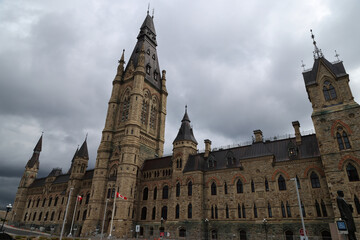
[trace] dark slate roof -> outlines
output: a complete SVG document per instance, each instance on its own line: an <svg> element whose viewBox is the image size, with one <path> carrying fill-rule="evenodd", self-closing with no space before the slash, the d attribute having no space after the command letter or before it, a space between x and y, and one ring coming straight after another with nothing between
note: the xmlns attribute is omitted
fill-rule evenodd
<svg viewBox="0 0 360 240"><path fill-rule="evenodd" d="M85 140L77 153L77 157L80 157L88 159L89 158L88 153L87 143L86 138Z"/></svg>
<svg viewBox="0 0 360 240"><path fill-rule="evenodd" d="M279 140L254 143L250 145L216 151L210 152L209 157L205 158L203 153L191 156L190 156L184 169L184 172L195 171L209 171L237 167L241 167L241 160L249 159L266 156L274 156L276 162L288 161L289 160L303 159L320 156L316 136L317 135L313 134L312 135L302 136L302 141L300 145L296 145L296 138L291 138ZM290 158L288 153L289 151L289 146L296 146L298 155L294 158ZM216 166L212 168L209 168L208 161L212 157L216 162ZM228 165L228 156L235 159L234 164Z"/></svg>
<svg viewBox="0 0 360 240"><path fill-rule="evenodd" d="M326 59L324 57L320 57L320 58L315 59L312 69L303 73L303 76L305 83L306 86L311 85L316 83L316 80L320 63L323 63L329 70L329 71L333 73L335 77L341 77L347 75L342 61L331 63Z"/></svg>
<svg viewBox="0 0 360 240"><path fill-rule="evenodd" d="M138 63L139 56L143 45L144 45L145 57L145 68L150 65L150 74L146 74L145 80L151 84L160 91L161 89L161 72L158 61L158 56L156 48L157 47L155 27L154 28L153 18L149 15L147 15L141 27L137 38L138 40L135 46L131 56L125 70L125 73L132 62L134 68L136 68ZM154 78L155 71L157 74L157 79Z"/></svg>
<svg viewBox="0 0 360 240"><path fill-rule="evenodd" d="M30 188L40 187L45 185L46 178L38 178L40 179L35 179L34 181L30 186Z"/></svg>
<svg viewBox="0 0 360 240"><path fill-rule="evenodd" d="M39 159L40 153L42 149L42 139L43 135L42 134L36 145L34 149L33 148L33 153L32 157L28 160L26 167L33 168L36 164L37 166L35 167L39 168Z"/></svg>
<svg viewBox="0 0 360 240"><path fill-rule="evenodd" d="M177 136L173 142L174 143L177 141L181 141L185 140L192 141L197 144L197 142L194 136L192 127L190 125L190 120L187 113L187 110L185 110L185 112L184 117L183 117L181 126L177 135Z"/></svg>
<svg viewBox="0 0 360 240"><path fill-rule="evenodd" d="M58 177L54 180L53 184L64 183L68 182L70 177L70 174L65 174L61 175L57 176Z"/></svg>
<svg viewBox="0 0 360 240"><path fill-rule="evenodd" d="M62 174L62 169L60 168L54 168L50 173L48 176L49 177L54 177L58 176Z"/></svg>
<svg viewBox="0 0 360 240"><path fill-rule="evenodd" d="M172 162L171 160L172 156L166 156L166 157L151 159L145 160L144 165L143 163L142 171L147 171L157 169L167 168L172 167Z"/></svg>
<svg viewBox="0 0 360 240"><path fill-rule="evenodd" d="M90 169L92 170L87 170L84 176L84 179L92 179L93 178L94 170L95 169Z"/></svg>

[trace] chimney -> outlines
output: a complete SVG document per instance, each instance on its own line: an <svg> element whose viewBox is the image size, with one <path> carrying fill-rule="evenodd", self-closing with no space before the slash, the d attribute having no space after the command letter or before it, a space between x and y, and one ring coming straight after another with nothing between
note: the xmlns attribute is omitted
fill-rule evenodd
<svg viewBox="0 0 360 240"><path fill-rule="evenodd" d="M205 150L204 157L208 157L211 150L211 141L209 139L205 139L204 141L205 145Z"/></svg>
<svg viewBox="0 0 360 240"><path fill-rule="evenodd" d="M300 123L297 121L293 121L292 124L294 128L295 132L296 142L298 145L301 144L301 138L300 127Z"/></svg>
<svg viewBox="0 0 360 240"><path fill-rule="evenodd" d="M263 142L263 138L262 131L260 130L254 130L253 133L254 131L255 139L255 143L259 142Z"/></svg>

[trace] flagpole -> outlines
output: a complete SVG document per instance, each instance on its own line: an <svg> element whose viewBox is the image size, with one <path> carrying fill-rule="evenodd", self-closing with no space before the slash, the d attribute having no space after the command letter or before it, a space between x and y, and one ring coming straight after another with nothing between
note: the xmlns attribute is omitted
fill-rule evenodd
<svg viewBox="0 0 360 240"><path fill-rule="evenodd" d="M67 204L64 216L62 227L60 236L60 240L62 240L63 233L66 220L68 210L70 199L71 194L74 188L72 187L69 192Z"/></svg>
<svg viewBox="0 0 360 240"><path fill-rule="evenodd" d="M111 222L110 232L108 237L110 240L112 231L113 225L114 214L115 208L115 203L117 198L117 194L114 194L114 199L113 208Z"/></svg>
<svg viewBox="0 0 360 240"><path fill-rule="evenodd" d="M104 215L102 224L101 235L101 240L103 239L103 233L105 220L106 216L107 206L109 199L106 199L106 202L104 211Z"/></svg>
<svg viewBox="0 0 360 240"><path fill-rule="evenodd" d="M71 226L70 232L68 236L69 237L73 236L72 235L72 232L74 220L76 212L76 209L79 195L78 197L77 195L76 200L73 216Z"/></svg>

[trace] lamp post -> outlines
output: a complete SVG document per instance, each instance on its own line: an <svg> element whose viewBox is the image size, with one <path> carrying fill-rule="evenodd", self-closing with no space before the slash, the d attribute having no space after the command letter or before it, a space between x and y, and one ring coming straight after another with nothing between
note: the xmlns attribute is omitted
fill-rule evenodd
<svg viewBox="0 0 360 240"><path fill-rule="evenodd" d="M290 180L294 181L295 183L295 185L297 196L299 207L300 215L303 229L304 233L304 239L307 240L308 240L305 227L303 215L302 210L300 197L298 189L298 185L297 180L296 178L291 178Z"/></svg>
<svg viewBox="0 0 360 240"><path fill-rule="evenodd" d="M4 220L3 218L2 228L1 226L1 231L5 232L4 231L4 227L3 227L6 220L6 218L8 214L8 211L9 213L12 209L12 204L8 204L6 207L6 214Z"/></svg>
<svg viewBox="0 0 360 240"><path fill-rule="evenodd" d="M209 236L208 238L209 224L209 219L207 218L206 217L204 221L205 223L205 234L204 232L205 236L205 240L208 240Z"/></svg>
<svg viewBox="0 0 360 240"><path fill-rule="evenodd" d="M267 219L264 218L263 221L263 225L265 232L265 239L268 240L268 229L267 226L268 228L267 223L268 223Z"/></svg>

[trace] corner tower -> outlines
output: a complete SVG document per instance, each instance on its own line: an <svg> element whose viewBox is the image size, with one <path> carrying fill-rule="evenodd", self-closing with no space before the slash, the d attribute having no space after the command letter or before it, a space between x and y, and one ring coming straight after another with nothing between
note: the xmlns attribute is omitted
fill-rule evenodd
<svg viewBox="0 0 360 240"><path fill-rule="evenodd" d="M360 167L360 124L358 120L360 116L360 106L354 101L349 84L349 76L346 72L342 61L329 62L318 48L312 33L313 43L315 48L314 53L314 63L312 69L303 72L303 75L308 96L313 108L312 119L315 129L323 166L331 198L327 205L331 206L336 218L340 217L336 202L337 192L339 189L344 191L346 201L355 206L354 201L354 196L359 194L360 188L360 183L359 179Z"/></svg>
<svg viewBox="0 0 360 240"><path fill-rule="evenodd" d="M108 190L113 188L122 195L126 196L128 200L117 200L114 216L114 230L111 235L118 237L130 236L133 225L133 213L136 206L136 186L138 179L138 172L145 159L163 155L163 151L167 95L165 71L160 70L157 51L157 40L153 19L148 12L137 37L137 43L125 68L124 52L122 54L114 81L112 92L108 105L107 115L100 145L98 151L92 186L89 213L84 225L83 234L94 232L101 224L105 210L106 220L112 213L112 203L114 199L110 198L110 202L107 209L104 209ZM105 229L105 233L109 234L109 229Z"/></svg>

